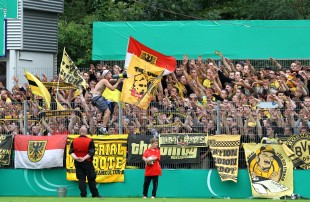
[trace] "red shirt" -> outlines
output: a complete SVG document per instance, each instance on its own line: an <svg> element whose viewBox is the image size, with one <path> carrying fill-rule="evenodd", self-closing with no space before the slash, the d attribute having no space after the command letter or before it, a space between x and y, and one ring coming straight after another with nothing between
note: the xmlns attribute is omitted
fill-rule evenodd
<svg viewBox="0 0 310 202"><path fill-rule="evenodd" d="M160 150L157 148L150 148L144 151L143 157L147 158L151 156L156 156L157 158L157 160L155 160L153 165L150 165L146 164L145 172L145 176L157 176L162 175L162 172L161 167L159 163L160 159Z"/></svg>
<svg viewBox="0 0 310 202"><path fill-rule="evenodd" d="M92 139L85 136L79 136L79 137L74 139L71 144L69 154L74 153L78 157L83 157L87 155L88 154L93 157L95 149L94 148L94 144ZM85 161L92 161L92 158L89 158Z"/></svg>

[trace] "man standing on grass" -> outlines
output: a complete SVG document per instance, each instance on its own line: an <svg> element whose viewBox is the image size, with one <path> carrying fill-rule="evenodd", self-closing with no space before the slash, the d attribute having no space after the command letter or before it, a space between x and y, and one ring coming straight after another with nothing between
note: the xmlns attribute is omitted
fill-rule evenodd
<svg viewBox="0 0 310 202"><path fill-rule="evenodd" d="M98 190L96 186L96 174L94 166L92 162L94 154L95 154L95 147L93 139L87 137L87 130L86 126L82 126L80 129L80 136L74 139L71 144L70 147L69 153L73 157L76 170L76 176L79 182L80 195L81 197L85 197L87 196L86 185L86 177L87 177L89 188L93 198L96 197L100 197L99 194Z"/></svg>
<svg viewBox="0 0 310 202"><path fill-rule="evenodd" d="M145 163L146 163L145 171L145 175L143 189L143 198L147 198L148 193L148 189L151 181L153 181L153 187L152 194L151 198L155 198L158 186L158 177L163 174L162 173L161 167L159 163L160 159L160 151L158 147L158 140L155 138L151 138L150 141L151 147L145 151L142 158Z"/></svg>

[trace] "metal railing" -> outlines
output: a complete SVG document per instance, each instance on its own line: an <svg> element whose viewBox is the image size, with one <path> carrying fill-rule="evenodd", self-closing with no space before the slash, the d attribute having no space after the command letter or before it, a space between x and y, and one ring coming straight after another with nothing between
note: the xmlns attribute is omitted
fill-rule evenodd
<svg viewBox="0 0 310 202"><path fill-rule="evenodd" d="M116 107L109 119L107 128L110 135L117 134L127 134L131 135L136 134L152 137L162 133L170 133L174 134L187 133L207 133L208 135L223 134L241 134L241 143L247 143L249 142L260 143L264 137L283 137L294 134L308 133L309 129L307 115L302 114L303 108L303 104L296 102L296 108L287 113L288 107L278 108L262 108L245 106L241 107L234 106L233 102L227 103L218 101L213 103L213 109L208 108L201 103L197 103L197 107L178 106L173 102L169 108L161 107L162 103L151 103L152 107L147 110L142 110L135 106L125 103L124 108L120 107ZM36 135L53 135L53 129L59 133L70 134L77 134L81 125L85 124L90 126L90 119L94 119L96 131L95 134L102 125L102 113L95 109L95 113L91 116L87 116L87 111L76 102L71 103L72 108L69 117L67 113L56 113L56 117L51 113L36 112L38 111L26 101L24 103L20 103L19 113L11 111L13 115L9 116L3 109L1 119L1 127L2 133L6 133ZM212 156L207 147L199 148L200 163L196 164L181 163L179 164L164 164L162 168L214 168L214 164ZM239 168L246 168L245 156L241 145L240 144L239 157ZM132 163L128 166L136 168L143 168L145 164L137 163ZM12 123L15 123L18 129L11 127ZM2 128L8 128L11 131L6 131ZM230 109L226 109L228 103Z"/></svg>
<svg viewBox="0 0 310 202"><path fill-rule="evenodd" d="M303 103L299 102L294 103L297 107L293 108L288 104L281 108L259 108L255 105L244 104L237 106L232 102L226 103L218 101L206 104L202 102L197 101L197 106L186 106L186 102L178 103L170 102L171 106L165 106L161 103L151 103L149 110L143 110L129 104L121 103L115 104L110 107L117 106L109 119L107 127L110 134L137 133L141 135L155 136L161 133L207 133L208 135L223 134L241 134L241 142L261 142L263 137L281 137L291 134L308 133L309 129L308 118L303 109ZM20 129L16 133L45 135L52 134L53 129L59 129L58 125L61 124L61 130L69 130L69 133L77 134L80 126L85 124L93 128L95 134L102 125L102 116L100 112L88 102L86 104L90 110L85 110L80 100L76 99L69 107L79 111L71 114L60 117L49 117L45 115L42 123L42 103L31 100L27 108L20 103L4 105L0 115L3 119L1 127L2 134L6 132L3 126L15 122ZM199 165L181 164L176 165L168 164L162 166L169 168L214 168L211 154L207 148L200 148L199 155L205 158L201 158ZM272 69L276 67L271 60L250 60L250 62L257 70L269 67ZM300 61L303 66L310 66L310 60L296 59L292 60L277 60L285 68L290 66L292 62ZM106 68L111 70L115 64L123 68L124 61L100 61L99 63ZM239 167L245 168L245 160L243 149L240 149L239 160ZM36 70L32 69L32 72L37 72L38 75L48 71L45 69L40 69ZM81 72L88 72L90 67L79 68ZM22 81L23 75L17 71L17 77ZM54 80L53 75L47 75L49 81ZM232 60L233 63L245 61L243 60ZM218 65L222 64L220 60L214 60ZM94 125L90 124L89 119L93 119ZM139 164L133 166L142 167L145 165ZM183 64L180 59L177 64ZM18 118L20 113L22 118Z"/></svg>

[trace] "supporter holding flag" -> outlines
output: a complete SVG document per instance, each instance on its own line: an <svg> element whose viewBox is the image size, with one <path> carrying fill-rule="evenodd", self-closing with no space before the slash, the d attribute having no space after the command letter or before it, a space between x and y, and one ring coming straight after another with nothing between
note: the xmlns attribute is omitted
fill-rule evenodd
<svg viewBox="0 0 310 202"><path fill-rule="evenodd" d="M128 74L131 75L130 78L125 79L122 92L121 98L123 102L129 103L137 106L143 109L147 109L161 80L164 70L160 67L151 64L141 59L134 55L133 54L130 64L128 68Z"/></svg>

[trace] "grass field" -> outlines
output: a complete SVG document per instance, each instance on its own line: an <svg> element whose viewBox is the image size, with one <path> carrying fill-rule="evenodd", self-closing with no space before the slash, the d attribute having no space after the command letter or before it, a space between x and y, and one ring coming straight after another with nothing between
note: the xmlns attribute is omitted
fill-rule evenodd
<svg viewBox="0 0 310 202"><path fill-rule="evenodd" d="M299 199L297 200L284 200L262 199L210 199L204 198L204 199L182 198L158 198L154 199L146 198L148 199L136 198L90 198L68 197L64 198L52 197L0 197L0 202L68 202L66 201L75 202L93 202L97 201L116 202L139 202L146 201L167 202L207 202L205 201L212 202L244 202L248 201L257 202L272 202L279 201L283 202L287 201L306 202L310 202L310 200Z"/></svg>

